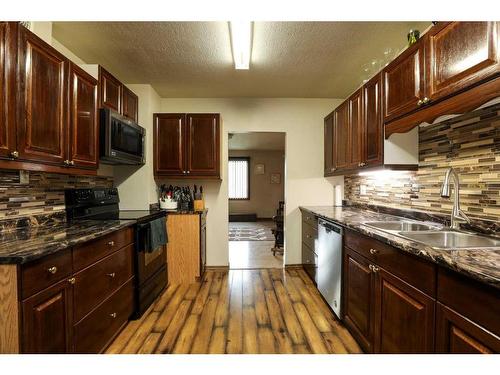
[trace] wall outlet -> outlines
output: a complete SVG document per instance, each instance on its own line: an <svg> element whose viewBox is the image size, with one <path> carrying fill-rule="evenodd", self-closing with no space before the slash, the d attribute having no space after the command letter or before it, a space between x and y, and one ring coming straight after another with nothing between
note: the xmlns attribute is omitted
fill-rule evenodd
<svg viewBox="0 0 500 375"><path fill-rule="evenodd" d="M29 171L21 170L19 172L19 184L24 185L30 184L29 183Z"/></svg>
<svg viewBox="0 0 500 375"><path fill-rule="evenodd" d="M366 195L367 193L367 189L366 185L362 184L360 186L360 195Z"/></svg>

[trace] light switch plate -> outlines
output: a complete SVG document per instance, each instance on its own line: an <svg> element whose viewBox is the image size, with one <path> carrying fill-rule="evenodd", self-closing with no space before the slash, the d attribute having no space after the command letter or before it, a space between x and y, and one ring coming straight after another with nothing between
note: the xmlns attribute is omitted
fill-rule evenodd
<svg viewBox="0 0 500 375"><path fill-rule="evenodd" d="M19 172L19 183L23 185L25 185L29 184L29 171L21 170Z"/></svg>

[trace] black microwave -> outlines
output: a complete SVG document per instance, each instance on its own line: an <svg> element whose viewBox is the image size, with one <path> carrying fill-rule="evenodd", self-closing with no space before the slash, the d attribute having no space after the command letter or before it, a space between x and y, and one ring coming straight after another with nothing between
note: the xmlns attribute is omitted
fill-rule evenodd
<svg viewBox="0 0 500 375"><path fill-rule="evenodd" d="M140 165L145 163L145 136L146 130L131 120L109 109L105 108L100 110L100 161L105 164L116 164Z"/></svg>

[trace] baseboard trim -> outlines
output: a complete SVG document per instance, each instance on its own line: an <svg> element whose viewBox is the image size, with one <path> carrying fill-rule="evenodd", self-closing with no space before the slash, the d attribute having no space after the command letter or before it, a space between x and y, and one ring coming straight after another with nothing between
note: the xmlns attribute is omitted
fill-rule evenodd
<svg viewBox="0 0 500 375"><path fill-rule="evenodd" d="M298 269L302 269L303 267L303 265L301 264L286 264L285 267L285 269L291 269L289 270Z"/></svg>
<svg viewBox="0 0 500 375"><path fill-rule="evenodd" d="M229 270L229 266L206 266L205 269L207 271L227 271Z"/></svg>

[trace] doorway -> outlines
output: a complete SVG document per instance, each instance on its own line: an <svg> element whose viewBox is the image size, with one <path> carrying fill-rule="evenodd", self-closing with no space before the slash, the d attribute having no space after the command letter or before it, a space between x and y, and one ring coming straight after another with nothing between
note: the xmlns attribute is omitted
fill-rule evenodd
<svg viewBox="0 0 500 375"><path fill-rule="evenodd" d="M282 132L248 132L246 133L229 133L228 138L228 152L229 232L229 265L231 269L282 268L285 248L284 238L285 228L284 218L285 196L286 134Z"/></svg>

